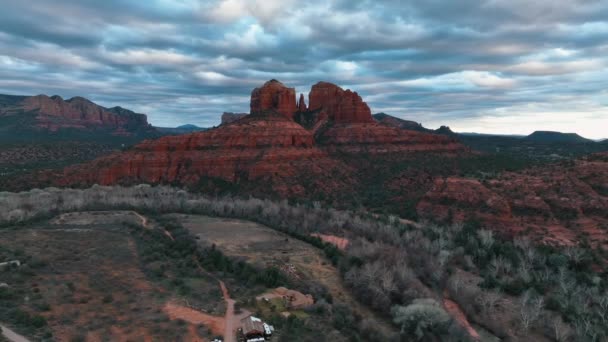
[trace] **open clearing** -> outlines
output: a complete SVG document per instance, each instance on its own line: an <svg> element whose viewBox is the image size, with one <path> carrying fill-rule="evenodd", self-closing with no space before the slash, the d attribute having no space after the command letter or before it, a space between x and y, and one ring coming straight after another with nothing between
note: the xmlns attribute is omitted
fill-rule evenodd
<svg viewBox="0 0 608 342"><path fill-rule="evenodd" d="M265 226L249 221L193 215L171 214L170 217L176 219L193 234L197 237L201 244L210 245L214 244L226 255L240 259L261 267L276 267L280 269L294 280L309 281L315 281L325 286L335 301L347 304L356 312L363 317L377 317L373 312L360 304L344 286L338 271L325 257L321 251L313 246ZM376 318L377 323L388 331L393 330L388 323Z"/></svg>
<svg viewBox="0 0 608 342"><path fill-rule="evenodd" d="M142 224L142 216L135 212L89 212L65 214L51 220L24 227L18 227L0 230L0 251L16 251L21 255L34 257L37 267L25 266L28 272L17 270L4 274L2 282L6 282L15 293L23 294L27 299L16 304L14 308L0 308L0 319L10 319L11 310L17 309L44 317L55 341L79 340L98 341L128 341L179 340L198 341L209 340L200 324L191 324L181 320L172 320L163 310L167 302L182 298L164 283L150 280L138 255L137 240L122 222ZM217 294L208 307L223 306L220 289L216 281L211 278L208 283ZM35 332L23 327L9 327L26 337L35 337ZM200 288L208 284L198 278L195 287Z"/></svg>

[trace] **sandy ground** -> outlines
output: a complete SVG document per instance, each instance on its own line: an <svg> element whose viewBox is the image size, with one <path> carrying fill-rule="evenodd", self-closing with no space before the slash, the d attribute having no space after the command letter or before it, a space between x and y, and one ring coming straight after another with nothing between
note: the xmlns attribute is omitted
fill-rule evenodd
<svg viewBox="0 0 608 342"><path fill-rule="evenodd" d="M225 328L225 319L221 317L213 316L191 308L174 303L168 301L163 308L163 311L173 320L180 319L189 323L199 325L197 324L202 324L210 328L213 333L219 335L223 335Z"/></svg>
<svg viewBox="0 0 608 342"><path fill-rule="evenodd" d="M333 235L329 235L316 233L312 233L311 236L320 238L323 242L329 243L335 246L340 250L345 251L349 244L349 240L345 238L340 237Z"/></svg>
<svg viewBox="0 0 608 342"><path fill-rule="evenodd" d="M0 324L0 329L2 333L3 336L7 339L12 342L30 342L30 340L29 340L21 335L20 335L6 327L6 326Z"/></svg>
<svg viewBox="0 0 608 342"><path fill-rule="evenodd" d="M240 324L241 319L251 314L244 309L239 315L235 314L235 302L230 296L225 284L219 280L219 285L222 291L226 304L226 312L224 317L213 316L191 308L171 302L166 303L163 310L172 320L180 319L194 325L204 325L209 328L214 335L224 335L224 342L236 342L236 331ZM197 335L195 331L191 331L190 335Z"/></svg>

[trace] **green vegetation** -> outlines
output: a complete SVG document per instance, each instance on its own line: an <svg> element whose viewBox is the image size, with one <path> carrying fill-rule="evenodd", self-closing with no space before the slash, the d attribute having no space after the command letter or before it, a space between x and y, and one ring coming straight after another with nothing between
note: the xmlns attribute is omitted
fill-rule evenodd
<svg viewBox="0 0 608 342"><path fill-rule="evenodd" d="M437 338L448 333L450 324L453 324L452 319L447 312L443 309L439 303L432 299L417 299L407 306L395 306L393 309L393 315L395 323L401 326L402 333L409 336L414 336L418 340L428 340L433 338Z"/></svg>
<svg viewBox="0 0 608 342"><path fill-rule="evenodd" d="M99 208L128 208L157 213L178 212L245 219L258 222L326 249L320 241L307 238L311 233L345 235L351 242L346 252L326 251L336 264L355 297L378 313L400 325L403 340L428 337L430 329L435 335L429 337L445 341L466 339L458 325L448 324L447 332L443 329L445 320L427 299L440 302L446 293L458 304L472 322L500 337L584 341L605 341L608 337L605 313L608 308L608 279L605 270L605 253L592 249L584 243L577 247L556 247L540 246L523 238L502 238L472 222L465 225L442 226L426 224L419 228L401 224L397 217L383 216L378 218L370 215L311 206L251 198L245 199L225 197L212 199L165 187L140 186L131 188L112 187L96 187L84 190L66 190L38 191L16 195L4 193L0 197L0 221L20 222L53 212ZM273 270L255 275L249 268L227 258L213 247L199 248L194 239L179 226L164 222L166 229L175 238L175 244L160 230L136 230L145 239L150 239L141 255L148 262L170 259L176 265L175 272L183 272L187 278L198 262L204 269L251 285L272 286L283 282ZM355 325L357 335L364 341L368 325L361 317L351 317L336 306L320 303L308 313L314 317L322 317L343 333ZM302 329L318 320L303 319L303 323L293 321L294 329Z"/></svg>
<svg viewBox="0 0 608 342"><path fill-rule="evenodd" d="M0 283L7 284L0 287L0 322L8 324L18 332L28 336L32 336L44 341L50 339L52 335L47 325L47 321L43 315L48 309L48 304L45 303L37 287L33 288L26 285L36 274L36 271L44 265L33 258L33 257L24 253L23 250L14 250L5 248L0 245L0 262L18 260L21 262L21 266L14 265L0 269Z"/></svg>

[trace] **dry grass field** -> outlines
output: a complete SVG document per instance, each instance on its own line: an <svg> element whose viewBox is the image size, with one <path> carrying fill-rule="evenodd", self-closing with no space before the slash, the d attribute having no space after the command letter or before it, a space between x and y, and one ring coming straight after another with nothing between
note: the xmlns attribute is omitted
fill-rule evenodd
<svg viewBox="0 0 608 342"><path fill-rule="evenodd" d="M240 259L260 267L277 267L289 276L293 281L316 282L326 287L334 302L346 304L356 313L364 317L374 318L378 325L390 331L389 325L370 310L363 306L355 299L350 291L346 289L338 271L318 248L260 224L250 221L194 215L172 214L167 216L177 220L194 235L201 244L208 245L213 244L228 256Z"/></svg>
<svg viewBox="0 0 608 342"><path fill-rule="evenodd" d="M123 223L141 223L141 216L131 212L88 212L65 214L50 220L24 227L6 228L0 230L0 259L21 259L24 263L23 267L0 272L0 282L11 286L3 292L3 300L0 310L0 322L10 324L19 332L35 340L80 341L150 341L187 340L194 341L209 340L212 334L207 327L187 323L181 320L172 320L163 309L170 302L186 303L214 314L223 315L223 306L220 289L214 279L202 277L179 280L185 283L179 287L173 286L172 272L167 272L161 277L149 276L158 262L149 263L139 257L137 232ZM41 317L39 323L33 319L11 322L17 314L25 313L31 318ZM180 293L184 286L197 290ZM167 263L160 267L171 268L171 264Z"/></svg>

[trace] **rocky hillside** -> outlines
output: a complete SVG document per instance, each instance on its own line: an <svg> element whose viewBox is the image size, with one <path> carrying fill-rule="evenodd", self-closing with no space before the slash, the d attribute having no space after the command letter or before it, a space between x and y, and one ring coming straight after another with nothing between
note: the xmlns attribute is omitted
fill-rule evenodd
<svg viewBox="0 0 608 342"><path fill-rule="evenodd" d="M351 193L357 188L357 163L346 163L341 157L346 154L360 158L361 154L406 155L417 153L452 154L467 153L467 149L451 137L404 130L379 124L373 120L369 107L357 93L326 82L320 82L313 86L309 95L310 105L306 106L303 95L297 102L294 89L272 79L251 93L251 115L207 131L146 141L129 150L99 159L91 163L70 167L60 174L52 173L37 177L55 185L137 183L174 183L197 187L211 182L246 190L296 197L314 194Z"/></svg>
<svg viewBox="0 0 608 342"><path fill-rule="evenodd" d="M148 140L123 153L118 153L98 159L91 163L67 168L60 174L50 174L49 182L61 186L84 184L161 183L167 184L176 183L188 186L203 186L206 180L229 184L237 184L241 182L263 182L265 191L286 196L298 196L304 193L303 181L310 180L309 186L321 191L343 190L352 185L348 175L349 167L338 161L330 158L328 154L315 146L313 135L298 124L273 111L261 111L228 125L224 125L209 131L177 136L164 137L157 140ZM328 173L339 177L327 177Z"/></svg>
<svg viewBox="0 0 608 342"><path fill-rule="evenodd" d="M486 181L480 181L476 179L456 177L438 178L431 189L422 199L417 207L420 217L442 221L457 221L478 220L500 232L512 235L526 232L547 243L572 245L584 241L604 246L608 241L605 231L608 227L608 153L600 153L576 160L543 167L534 168L520 172L507 172L496 178Z"/></svg>
<svg viewBox="0 0 608 342"><path fill-rule="evenodd" d="M150 133L155 131L147 121L146 115L137 113L121 107L106 108L96 104L82 97L76 97L66 100L57 95L49 97L45 95L29 96L20 96L0 95L0 129L8 131L26 131L31 130L41 132L56 132L68 130L75 131L106 131L116 135L126 136L144 132Z"/></svg>

